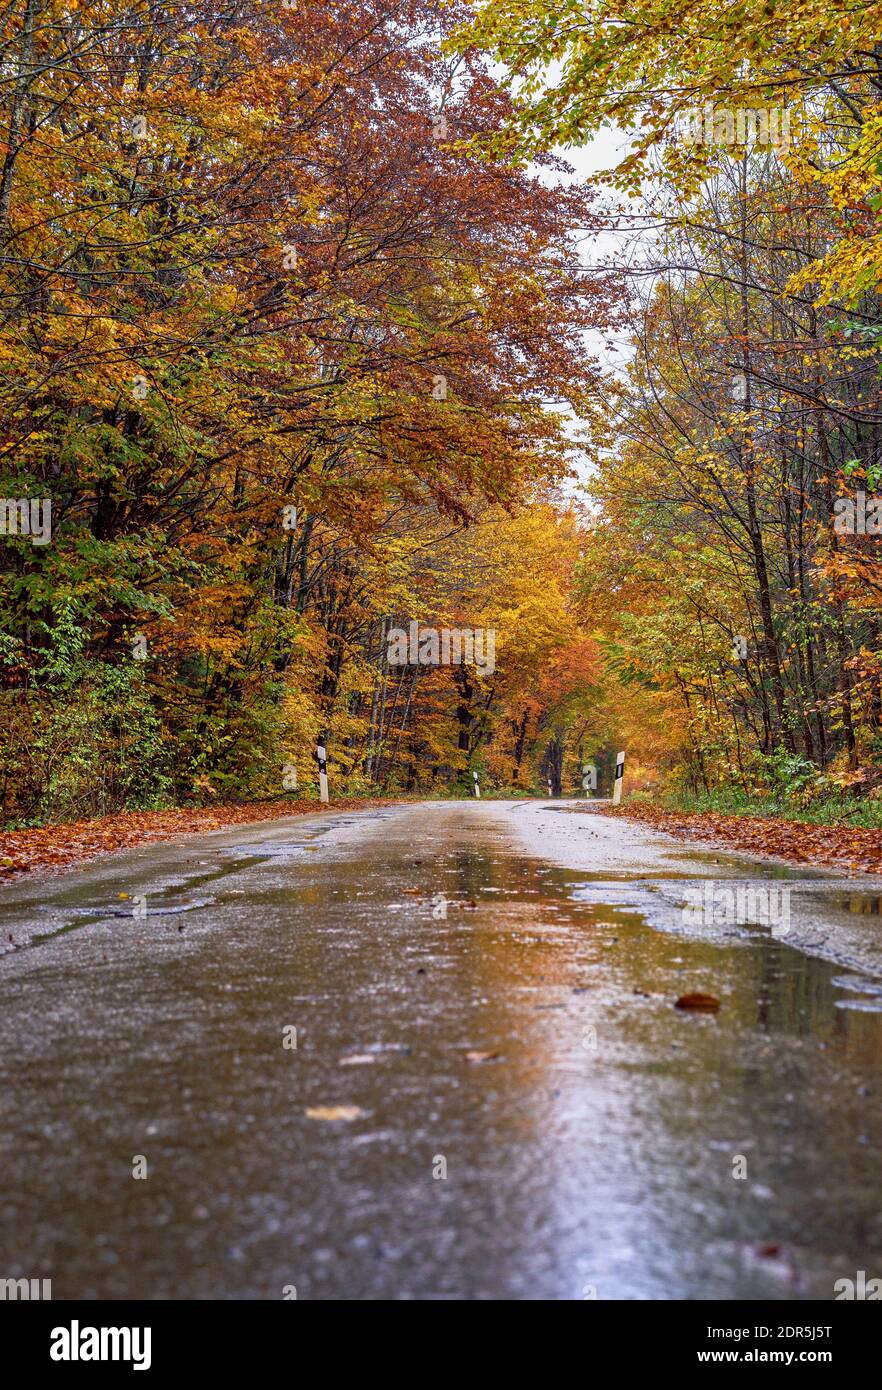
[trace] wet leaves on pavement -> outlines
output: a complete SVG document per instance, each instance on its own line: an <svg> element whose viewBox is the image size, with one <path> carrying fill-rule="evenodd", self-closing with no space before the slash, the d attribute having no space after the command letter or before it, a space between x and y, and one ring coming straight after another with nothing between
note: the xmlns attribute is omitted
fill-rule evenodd
<svg viewBox="0 0 882 1390"><path fill-rule="evenodd" d="M325 1122L351 1122L361 1117L365 1112L358 1106L321 1106L307 1108L305 1113L308 1118Z"/></svg>
<svg viewBox="0 0 882 1390"><path fill-rule="evenodd" d="M682 1010L689 1010L705 1012L716 1012L720 1007L720 1000L716 996L701 992L694 992L682 995L677 999L675 1007Z"/></svg>
<svg viewBox="0 0 882 1390"><path fill-rule="evenodd" d="M823 826L771 816L737 816L712 813L685 813L670 811L651 805L630 804L625 808L597 807L599 813L638 821L679 839L716 842L753 855L769 855L799 863L847 866L852 872L882 873L882 837L878 829L843 826Z"/></svg>

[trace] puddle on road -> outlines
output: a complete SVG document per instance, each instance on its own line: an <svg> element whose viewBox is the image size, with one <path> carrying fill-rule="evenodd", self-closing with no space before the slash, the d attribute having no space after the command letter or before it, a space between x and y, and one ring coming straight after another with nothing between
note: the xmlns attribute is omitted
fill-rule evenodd
<svg viewBox="0 0 882 1390"><path fill-rule="evenodd" d="M832 983L838 988L876 995L882 995L882 982L858 976L839 976L834 978Z"/></svg>
<svg viewBox="0 0 882 1390"><path fill-rule="evenodd" d="M850 893L846 895L831 895L830 901L836 906L843 907L849 912L861 915L868 915L879 916L882 911L882 897L870 894Z"/></svg>
<svg viewBox="0 0 882 1390"><path fill-rule="evenodd" d="M71 883L49 884L34 891L45 894L49 901L36 901L24 915L32 923L36 914L51 915L58 923L47 931L26 931L23 939L17 939L13 931L7 931L5 942L0 938L0 956L38 946L74 931L115 918L140 922L149 917L177 915L211 905L217 898L195 896L196 891L273 858L293 862L298 856L322 848L308 840L319 838L338 826L354 823L333 816L307 832L307 838L299 840L241 842L236 845L198 851L213 854L221 859L220 866L207 859L197 859L186 849L180 865L183 870L158 887L148 869L138 864L127 883L127 893L117 892L114 898L95 902L93 890L76 879ZM12 909L10 925L21 927L21 913ZM196 872L190 866L208 867L208 872ZM133 909L140 896L143 900L137 914ZM0 923L7 916L0 906ZM185 890L187 899L179 901Z"/></svg>
<svg viewBox="0 0 882 1390"><path fill-rule="evenodd" d="M834 1279L882 1272L882 1225L878 1197L882 1055L882 982L809 955L760 931L712 941L655 930L637 905L648 881L606 883L527 858L415 818L384 826L382 843L308 856L241 844L216 900L203 905L194 937L108 944L109 923L6 958L0 971L3 1189L0 1240L5 1271L40 1269L58 1297L278 1297L293 1282L300 1298L440 1297L597 1298L832 1298ZM677 997L696 990L719 997L719 1013L692 1015L673 1008ZM179 866L174 880L179 899L206 878ZM134 1154L148 1157L148 1181L130 1176ZM356 1115L336 1123L308 1118L306 1111ZM297 1049L282 1048L284 1028L297 1028Z"/></svg>

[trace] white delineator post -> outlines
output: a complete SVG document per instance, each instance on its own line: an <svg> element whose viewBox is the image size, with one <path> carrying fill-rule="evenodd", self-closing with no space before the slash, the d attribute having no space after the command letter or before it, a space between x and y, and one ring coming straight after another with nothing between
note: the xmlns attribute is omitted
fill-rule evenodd
<svg viewBox="0 0 882 1390"><path fill-rule="evenodd" d="M474 793L479 800L481 795L477 771L473 771Z"/></svg>
<svg viewBox="0 0 882 1390"><path fill-rule="evenodd" d="M325 746L319 744L316 748L316 755L319 767L320 798L323 803L328 803L329 799L327 769L326 752Z"/></svg>
<svg viewBox="0 0 882 1390"><path fill-rule="evenodd" d="M613 804L616 805L620 804L622 792L625 758L625 753L622 751L617 754L613 795Z"/></svg>

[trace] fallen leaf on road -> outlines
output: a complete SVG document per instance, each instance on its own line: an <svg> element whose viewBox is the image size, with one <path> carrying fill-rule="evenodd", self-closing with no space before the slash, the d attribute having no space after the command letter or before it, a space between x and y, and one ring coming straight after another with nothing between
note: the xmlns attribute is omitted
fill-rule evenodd
<svg viewBox="0 0 882 1390"><path fill-rule="evenodd" d="M469 1062L476 1063L481 1063L491 1061L500 1060L502 1055L497 1052L472 1050L466 1053L466 1058Z"/></svg>
<svg viewBox="0 0 882 1390"><path fill-rule="evenodd" d="M684 995L677 999L675 1007L682 1010L715 1011L720 1008L720 1000L711 994L697 992Z"/></svg>
<svg viewBox="0 0 882 1390"><path fill-rule="evenodd" d="M337 1106L335 1107L315 1107L307 1108L305 1112L307 1117L322 1121L352 1121L362 1116L364 1112L359 1106Z"/></svg>

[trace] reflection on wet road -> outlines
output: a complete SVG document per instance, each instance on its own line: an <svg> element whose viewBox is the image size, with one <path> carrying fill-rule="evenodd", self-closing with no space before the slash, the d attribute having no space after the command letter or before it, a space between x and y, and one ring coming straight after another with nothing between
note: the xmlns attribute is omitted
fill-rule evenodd
<svg viewBox="0 0 882 1390"><path fill-rule="evenodd" d="M624 875L605 883L592 873L590 842L582 872L527 852L515 834L518 810L492 803L418 805L227 832L136 853L4 894L0 994L3 1086L0 1263L4 1276L52 1277L54 1297L250 1297L278 1299L293 1285L299 1298L832 1298L836 1278L882 1274L882 1221L878 1198L882 1048L882 981L757 931L712 937L659 929ZM865 932L877 930L878 898L849 883L837 891ZM719 1013L693 1015L673 1008L677 997L693 990L720 997ZM131 1176L136 1155L146 1160L146 1180Z"/></svg>

